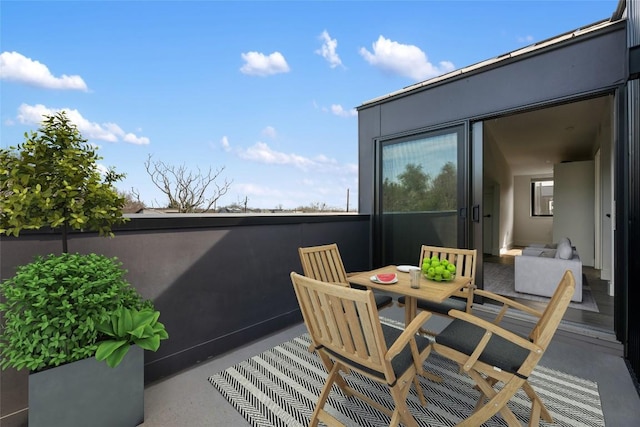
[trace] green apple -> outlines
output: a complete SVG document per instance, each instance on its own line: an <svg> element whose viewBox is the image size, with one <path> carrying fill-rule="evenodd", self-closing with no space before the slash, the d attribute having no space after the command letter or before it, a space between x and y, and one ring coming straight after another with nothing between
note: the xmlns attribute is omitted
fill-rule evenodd
<svg viewBox="0 0 640 427"><path fill-rule="evenodd" d="M456 271L456 266L453 264L448 264L447 266L447 270L452 273L455 273Z"/></svg>

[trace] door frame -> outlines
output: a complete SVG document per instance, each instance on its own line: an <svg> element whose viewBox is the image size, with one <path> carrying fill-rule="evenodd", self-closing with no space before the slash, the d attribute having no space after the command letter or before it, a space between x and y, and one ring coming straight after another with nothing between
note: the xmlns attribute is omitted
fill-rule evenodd
<svg viewBox="0 0 640 427"><path fill-rule="evenodd" d="M371 224L372 230L372 267L379 267L386 263L383 252L384 244L381 194L382 156L383 147L390 143L401 143L415 138L426 137L454 131L458 134L457 149L457 197L458 201L456 239L458 247L464 248L469 247L469 226L468 222L470 182L469 175L470 163L469 144L469 121L458 121L437 126L419 129L409 132L374 138L374 185L373 212Z"/></svg>

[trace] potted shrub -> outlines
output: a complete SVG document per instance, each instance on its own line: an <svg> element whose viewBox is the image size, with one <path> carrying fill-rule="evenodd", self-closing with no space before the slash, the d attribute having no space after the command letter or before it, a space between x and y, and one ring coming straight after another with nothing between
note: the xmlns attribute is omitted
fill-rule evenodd
<svg viewBox="0 0 640 427"><path fill-rule="evenodd" d="M124 278L126 272L116 259L94 254L64 254L38 257L32 262L18 268L17 273L0 284L0 292L5 300L0 306L4 316L3 328L0 337L1 368L29 369L29 425L72 425L73 419L83 426L95 418L102 421L91 421L90 425L136 425L143 421L143 396L144 386L142 349L156 351L167 334L149 300L145 301ZM118 367L133 346L138 346L124 363L125 367ZM114 383L114 391L109 393L106 382ZM122 399L114 408L113 398Z"/></svg>
<svg viewBox="0 0 640 427"><path fill-rule="evenodd" d="M0 308L4 321L0 328L0 368L29 369L29 426L136 425L144 420L144 402L143 349L157 351L161 340L169 337L151 301L145 300L125 279L126 271L117 259L95 254L68 254L68 229L88 229L110 236L112 225L123 222L122 209L124 200L111 185L123 176L111 170L101 174L97 165L99 157L63 112L46 118L38 131L27 135L24 144L0 150L0 190L3 200L0 210L0 233L17 236L23 230L44 227L61 228L62 254L36 258L30 263L18 268L14 276L0 283Z"/></svg>

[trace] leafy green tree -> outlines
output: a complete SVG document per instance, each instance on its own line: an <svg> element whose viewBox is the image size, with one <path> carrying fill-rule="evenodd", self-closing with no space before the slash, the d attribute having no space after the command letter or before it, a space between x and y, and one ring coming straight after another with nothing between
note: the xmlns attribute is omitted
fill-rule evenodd
<svg viewBox="0 0 640 427"><path fill-rule="evenodd" d="M452 162L448 162L442 167L441 171L433 181L430 193L430 199L431 209L440 211L447 210L457 210L457 171L455 166Z"/></svg>
<svg viewBox="0 0 640 427"><path fill-rule="evenodd" d="M398 183L392 181L387 178L386 177L383 183L382 196L382 202L384 211L390 212L393 211L400 211L399 207L401 203L403 197L402 193L402 189Z"/></svg>
<svg viewBox="0 0 640 427"><path fill-rule="evenodd" d="M403 192L401 211L414 211L425 210L425 204L430 186L430 175L426 173L422 170L422 165L407 164L404 172L398 176Z"/></svg>
<svg viewBox="0 0 640 427"><path fill-rule="evenodd" d="M383 184L383 206L386 211L409 212L425 210L430 186L430 175L425 173L422 169L422 165L407 164L404 171L398 175L398 182L393 182L387 179Z"/></svg>
<svg viewBox="0 0 640 427"><path fill-rule="evenodd" d="M44 118L40 128L35 132L25 133L25 141L21 144L0 150L0 193L2 197L0 208L0 233L17 237L22 229L38 229L42 227L61 228L62 236L62 252L68 253L67 235L69 229L86 229L98 231L100 235L112 235L111 226L127 221L121 214L125 200L112 185L125 176L110 169L101 175L97 163L101 158L96 153L95 148L84 139L75 125L71 123L63 111Z"/></svg>
<svg viewBox="0 0 640 427"><path fill-rule="evenodd" d="M457 174L456 167L452 162L448 162L442 168L439 174L433 180L430 175L422 170L422 165L407 164L404 171L398 175L397 182L390 181L387 177L383 183L383 209L388 212L407 212L457 210Z"/></svg>

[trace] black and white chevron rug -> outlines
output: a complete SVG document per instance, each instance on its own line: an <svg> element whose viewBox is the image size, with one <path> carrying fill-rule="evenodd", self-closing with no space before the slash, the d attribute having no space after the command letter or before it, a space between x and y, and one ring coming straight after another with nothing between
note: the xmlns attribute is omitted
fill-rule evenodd
<svg viewBox="0 0 640 427"><path fill-rule="evenodd" d="M251 358L210 377L209 381L242 415L253 426L307 426L327 374L319 358L313 353L308 352L310 340L306 333L292 340ZM465 374L460 374L456 365L433 352L424 364L427 370L443 377L443 382L439 384L420 377L423 390L428 402L427 407L422 407L413 387L408 398L409 407L421 427L453 426L471 414L479 394L472 388L470 379ZM529 381L545 403L554 418L554 424L540 423L544 425L582 427L605 426L597 383L538 365ZM389 425L389 417L356 398L347 399L335 386L325 408L347 426L365 426L376 427ZM387 388L355 373L345 377L349 384L389 408L393 407L392 400ZM528 425L529 401L521 390L508 405L523 424ZM484 426L506 426L501 417L497 416L487 422Z"/></svg>

